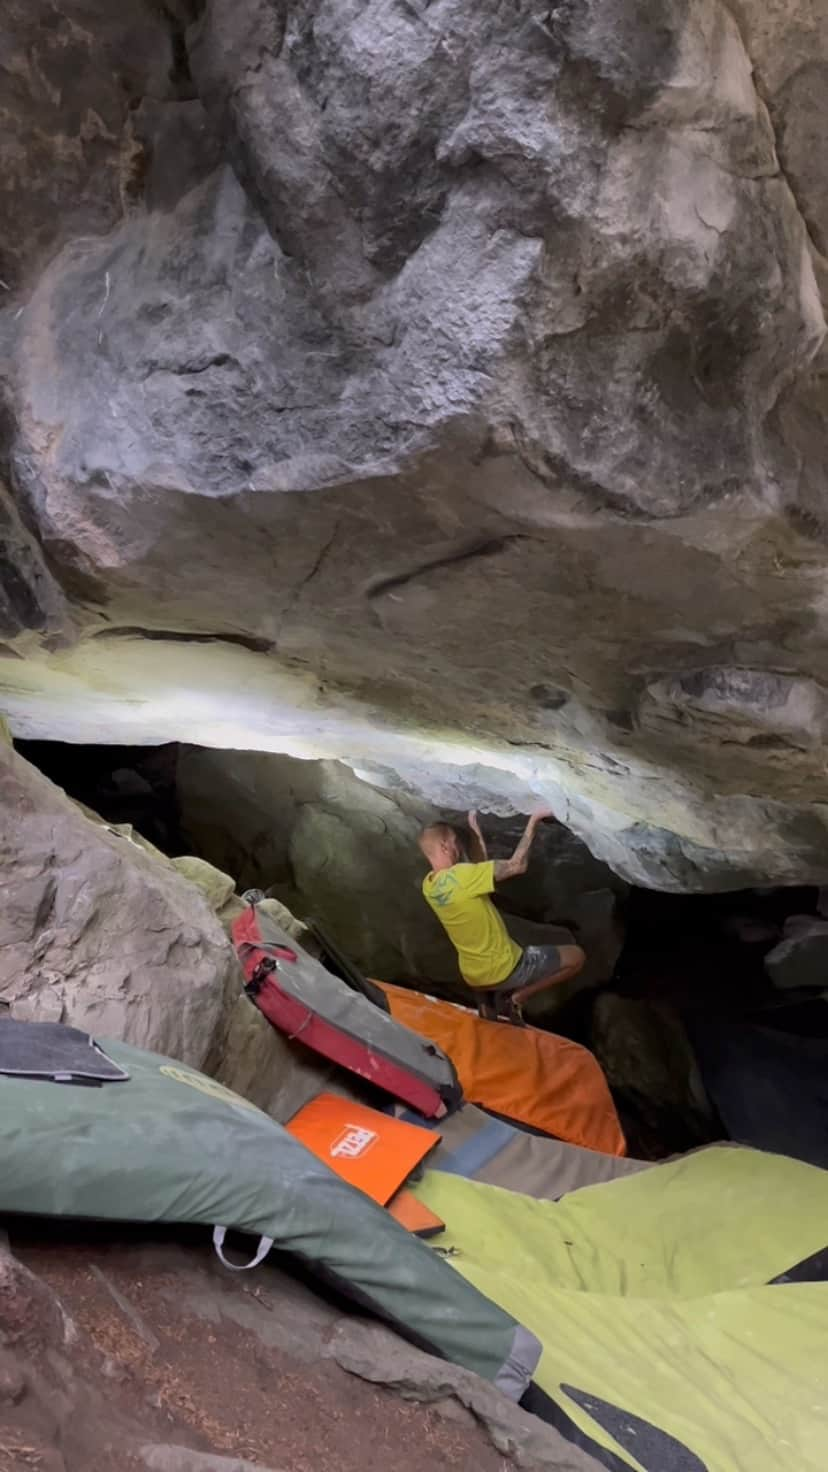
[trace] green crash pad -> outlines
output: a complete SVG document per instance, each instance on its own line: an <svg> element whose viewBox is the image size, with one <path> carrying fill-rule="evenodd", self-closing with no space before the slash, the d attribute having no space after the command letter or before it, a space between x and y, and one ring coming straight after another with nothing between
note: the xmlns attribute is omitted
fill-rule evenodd
<svg viewBox="0 0 828 1472"><path fill-rule="evenodd" d="M118 1043L101 1043L107 1055L128 1074L128 1080L96 1088L0 1074L0 1213L144 1222L179 1222L238 1229L261 1238L261 1256L273 1245L300 1258L360 1304L393 1323L404 1334L494 1382L515 1400L525 1391L539 1354L538 1342L507 1314L463 1281L423 1243L400 1227L383 1209L343 1181L281 1127L247 1101L203 1075L172 1060ZM7 1021L6 1030L24 1025Z"/></svg>
<svg viewBox="0 0 828 1472"><path fill-rule="evenodd" d="M578 1190L556 1204L432 1171L416 1188L419 1198L448 1223L439 1245L459 1273L535 1332L545 1348L534 1379L560 1412L556 1423L608 1467L650 1472L825 1472L828 1434L828 1282L771 1282L821 1252L828 1241L828 1172L782 1157L727 1147L709 1149L623 1180Z"/></svg>

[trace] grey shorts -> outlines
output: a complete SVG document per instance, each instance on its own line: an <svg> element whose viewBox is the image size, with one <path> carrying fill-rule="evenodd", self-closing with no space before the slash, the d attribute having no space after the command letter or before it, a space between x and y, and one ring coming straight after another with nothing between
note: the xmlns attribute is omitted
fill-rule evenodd
<svg viewBox="0 0 828 1472"><path fill-rule="evenodd" d="M562 963L559 948L552 944L540 946L528 946L524 948L521 958L511 974L497 986L487 989L501 994L516 991L531 983L551 976L561 969Z"/></svg>

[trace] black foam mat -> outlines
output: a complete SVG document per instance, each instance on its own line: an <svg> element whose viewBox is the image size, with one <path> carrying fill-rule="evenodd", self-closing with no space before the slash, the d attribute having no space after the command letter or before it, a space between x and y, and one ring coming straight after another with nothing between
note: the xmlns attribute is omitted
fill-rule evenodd
<svg viewBox="0 0 828 1472"><path fill-rule="evenodd" d="M0 1074L33 1079L48 1079L58 1082L86 1081L100 1083L126 1081L129 1075L109 1058L86 1032L59 1023L19 1021L9 1017L0 1017Z"/></svg>

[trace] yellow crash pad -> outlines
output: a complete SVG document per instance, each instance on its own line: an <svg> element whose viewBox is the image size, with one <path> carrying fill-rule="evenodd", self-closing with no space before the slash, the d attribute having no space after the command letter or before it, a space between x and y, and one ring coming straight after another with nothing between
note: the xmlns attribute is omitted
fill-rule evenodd
<svg viewBox="0 0 828 1472"><path fill-rule="evenodd" d="M828 1282L769 1283L824 1248L828 1240L828 1172L786 1158L747 1150L715 1147L628 1178L574 1192L558 1203L541 1201L448 1174L430 1172L414 1190L448 1225L439 1242L457 1271L537 1334L545 1347L535 1380L591 1441L594 1456L607 1451L638 1472L685 1472L825 1472L828 1429ZM595 1408L601 1400L617 1411L614 1418Z"/></svg>

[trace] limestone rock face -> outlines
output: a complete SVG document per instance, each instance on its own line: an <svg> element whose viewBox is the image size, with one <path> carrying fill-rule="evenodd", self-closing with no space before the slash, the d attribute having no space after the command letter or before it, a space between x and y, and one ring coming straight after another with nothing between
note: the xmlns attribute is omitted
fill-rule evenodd
<svg viewBox="0 0 828 1472"><path fill-rule="evenodd" d="M174 868L186 879L201 891L213 912L224 921L225 911L234 898L234 884L233 879L205 861L191 856L176 857L171 861Z"/></svg>
<svg viewBox="0 0 828 1472"><path fill-rule="evenodd" d="M828 731L825 295L828 191L822 166L828 27L822 0L655 0L566 0L554 6L486 0L186 0L151 8L135 0L14 0L6 9L1 107L15 119L0 143L0 439L0 700L17 734L64 739L181 740L343 760L447 807L474 804L507 814L551 795L580 837L626 878L667 888L710 888L828 876L828 805L821 749Z"/></svg>
<svg viewBox="0 0 828 1472"><path fill-rule="evenodd" d="M113 1037L202 1067L225 1015L226 999L237 991L241 983L233 949L203 895L164 861L122 835L86 818L69 798L7 746L0 744L0 867L3 901L0 911L0 1002L10 1006L12 1015L33 1020L63 1020L100 1037Z"/></svg>
<svg viewBox="0 0 828 1472"><path fill-rule="evenodd" d="M457 980L456 957L442 929L421 895L425 867L416 843L417 832L430 816L426 807L359 781L344 765L302 761L262 754L184 750L178 754L177 789L183 827L194 847L233 874L238 891L251 886L272 889L296 915L317 919L358 966L383 979L426 979L437 982Z"/></svg>

